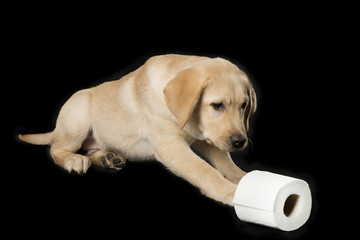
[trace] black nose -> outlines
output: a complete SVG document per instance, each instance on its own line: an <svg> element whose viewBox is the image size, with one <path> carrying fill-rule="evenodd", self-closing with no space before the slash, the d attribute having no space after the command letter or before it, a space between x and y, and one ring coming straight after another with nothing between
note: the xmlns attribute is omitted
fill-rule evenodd
<svg viewBox="0 0 360 240"><path fill-rule="evenodd" d="M231 143L233 147L238 149L243 147L246 142L247 138L245 136L241 135L231 135L229 138Z"/></svg>

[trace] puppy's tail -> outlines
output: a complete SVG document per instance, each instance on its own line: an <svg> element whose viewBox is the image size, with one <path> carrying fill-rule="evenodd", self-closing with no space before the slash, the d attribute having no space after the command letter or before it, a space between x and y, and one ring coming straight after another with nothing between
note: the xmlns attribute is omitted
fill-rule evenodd
<svg viewBox="0 0 360 240"><path fill-rule="evenodd" d="M18 137L21 140L28 143L39 145L46 145L50 144L52 137L52 132L47 132L49 133L37 134L31 134L23 135L19 134Z"/></svg>

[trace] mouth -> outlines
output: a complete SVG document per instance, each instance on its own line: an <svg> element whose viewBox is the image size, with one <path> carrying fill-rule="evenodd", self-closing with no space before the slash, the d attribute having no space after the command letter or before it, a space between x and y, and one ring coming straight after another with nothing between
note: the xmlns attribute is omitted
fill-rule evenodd
<svg viewBox="0 0 360 240"><path fill-rule="evenodd" d="M231 147L229 151L230 152L242 151L243 150L247 147L248 147L248 145L246 142L243 146L239 147Z"/></svg>

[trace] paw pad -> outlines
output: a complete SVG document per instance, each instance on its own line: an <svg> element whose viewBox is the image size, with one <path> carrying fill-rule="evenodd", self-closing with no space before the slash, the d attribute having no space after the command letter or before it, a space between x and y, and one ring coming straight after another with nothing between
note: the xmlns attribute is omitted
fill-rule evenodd
<svg viewBox="0 0 360 240"><path fill-rule="evenodd" d="M126 159L121 156L117 155L114 153L107 153L106 156L102 156L101 159L102 164L104 167L105 168L112 168L117 170L121 170L125 165L126 163Z"/></svg>

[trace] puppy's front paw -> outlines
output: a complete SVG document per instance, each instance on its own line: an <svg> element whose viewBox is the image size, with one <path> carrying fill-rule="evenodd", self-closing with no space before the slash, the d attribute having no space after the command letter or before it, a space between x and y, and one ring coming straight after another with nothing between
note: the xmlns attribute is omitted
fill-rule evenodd
<svg viewBox="0 0 360 240"><path fill-rule="evenodd" d="M226 193L224 197L224 203L230 206L233 206L233 200L237 186L238 185L233 184L229 190L230 191Z"/></svg>
<svg viewBox="0 0 360 240"><path fill-rule="evenodd" d="M227 179L236 184L238 184L240 181L242 177L246 175L246 172L243 171L239 168L235 169L233 169L233 170L230 174L226 176Z"/></svg>
<svg viewBox="0 0 360 240"><path fill-rule="evenodd" d="M101 157L101 162L104 168L110 168L118 170L121 170L126 164L126 159L123 157L114 153L110 152L107 153L107 154Z"/></svg>

